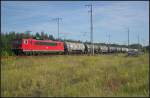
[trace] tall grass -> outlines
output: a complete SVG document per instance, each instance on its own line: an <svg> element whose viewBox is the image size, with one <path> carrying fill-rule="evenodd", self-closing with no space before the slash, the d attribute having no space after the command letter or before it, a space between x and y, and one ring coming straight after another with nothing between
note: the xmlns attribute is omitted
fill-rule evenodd
<svg viewBox="0 0 150 98"><path fill-rule="evenodd" d="M2 96L38 96L36 97L43 96L148 96L149 94L149 77L148 79L149 67L148 54L145 54L138 57L126 57L122 54L117 55L110 55L88 56L66 56L68 55L60 56L36 56L18 57L12 56L5 58L2 57L1 68L1 92Z"/></svg>

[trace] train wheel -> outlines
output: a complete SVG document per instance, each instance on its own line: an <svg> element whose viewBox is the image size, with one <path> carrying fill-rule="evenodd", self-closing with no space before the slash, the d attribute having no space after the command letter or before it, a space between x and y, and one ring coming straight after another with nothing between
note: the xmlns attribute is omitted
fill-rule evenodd
<svg viewBox="0 0 150 98"><path fill-rule="evenodd" d="M29 55L32 55L32 52L29 52Z"/></svg>
<svg viewBox="0 0 150 98"><path fill-rule="evenodd" d="M26 52L26 55L29 56L29 52Z"/></svg>

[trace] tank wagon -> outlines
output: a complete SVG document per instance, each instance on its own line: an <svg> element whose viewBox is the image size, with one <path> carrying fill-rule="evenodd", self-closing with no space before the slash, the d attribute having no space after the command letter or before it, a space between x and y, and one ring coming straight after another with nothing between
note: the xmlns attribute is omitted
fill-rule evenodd
<svg viewBox="0 0 150 98"><path fill-rule="evenodd" d="M120 50L124 53L128 52L128 48L123 48Z"/></svg>
<svg viewBox="0 0 150 98"><path fill-rule="evenodd" d="M117 47L117 52L120 53L121 51L121 47Z"/></svg>
<svg viewBox="0 0 150 98"><path fill-rule="evenodd" d="M94 53L98 54L100 52L99 45L96 45L95 43L94 48Z"/></svg>
<svg viewBox="0 0 150 98"><path fill-rule="evenodd" d="M64 49L66 54L74 53L78 53L83 54L85 51L85 45L83 43L69 42L64 42Z"/></svg>
<svg viewBox="0 0 150 98"><path fill-rule="evenodd" d="M100 45L99 46L100 52L98 53L104 54L108 53L109 50L108 47L103 45L104 46Z"/></svg>
<svg viewBox="0 0 150 98"><path fill-rule="evenodd" d="M117 52L117 48L115 47L108 46L110 47L108 47L109 49L109 53L113 53Z"/></svg>
<svg viewBox="0 0 150 98"><path fill-rule="evenodd" d="M93 48L91 44L84 44L85 46L85 54L88 54L92 52L92 48Z"/></svg>

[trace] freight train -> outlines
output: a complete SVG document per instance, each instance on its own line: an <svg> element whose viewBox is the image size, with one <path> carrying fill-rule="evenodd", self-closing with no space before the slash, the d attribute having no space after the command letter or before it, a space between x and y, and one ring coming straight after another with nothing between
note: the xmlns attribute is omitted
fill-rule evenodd
<svg viewBox="0 0 150 98"><path fill-rule="evenodd" d="M92 52L93 46L93 45L85 43L73 42L64 41L66 42L59 41L47 40L39 40L31 38L26 38L28 39L17 39L12 42L12 50L15 54L19 55L22 54L31 55L44 53L48 54L46 53L50 53L67 54L90 54ZM123 47L115 47L104 45L98 45L94 44L94 53L97 54L115 53L125 53L129 51L139 51L136 49L131 49Z"/></svg>

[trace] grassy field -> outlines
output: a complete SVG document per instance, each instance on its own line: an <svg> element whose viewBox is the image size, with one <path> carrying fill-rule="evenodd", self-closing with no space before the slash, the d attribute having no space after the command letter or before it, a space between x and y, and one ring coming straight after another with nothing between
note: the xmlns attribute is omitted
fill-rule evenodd
<svg viewBox="0 0 150 98"><path fill-rule="evenodd" d="M138 57L126 57L121 54L118 55L110 55L88 56L66 56L62 55L54 56L36 56L18 57L14 56L6 57L2 57L1 62L1 95L4 96L149 96L149 57L148 53Z"/></svg>

